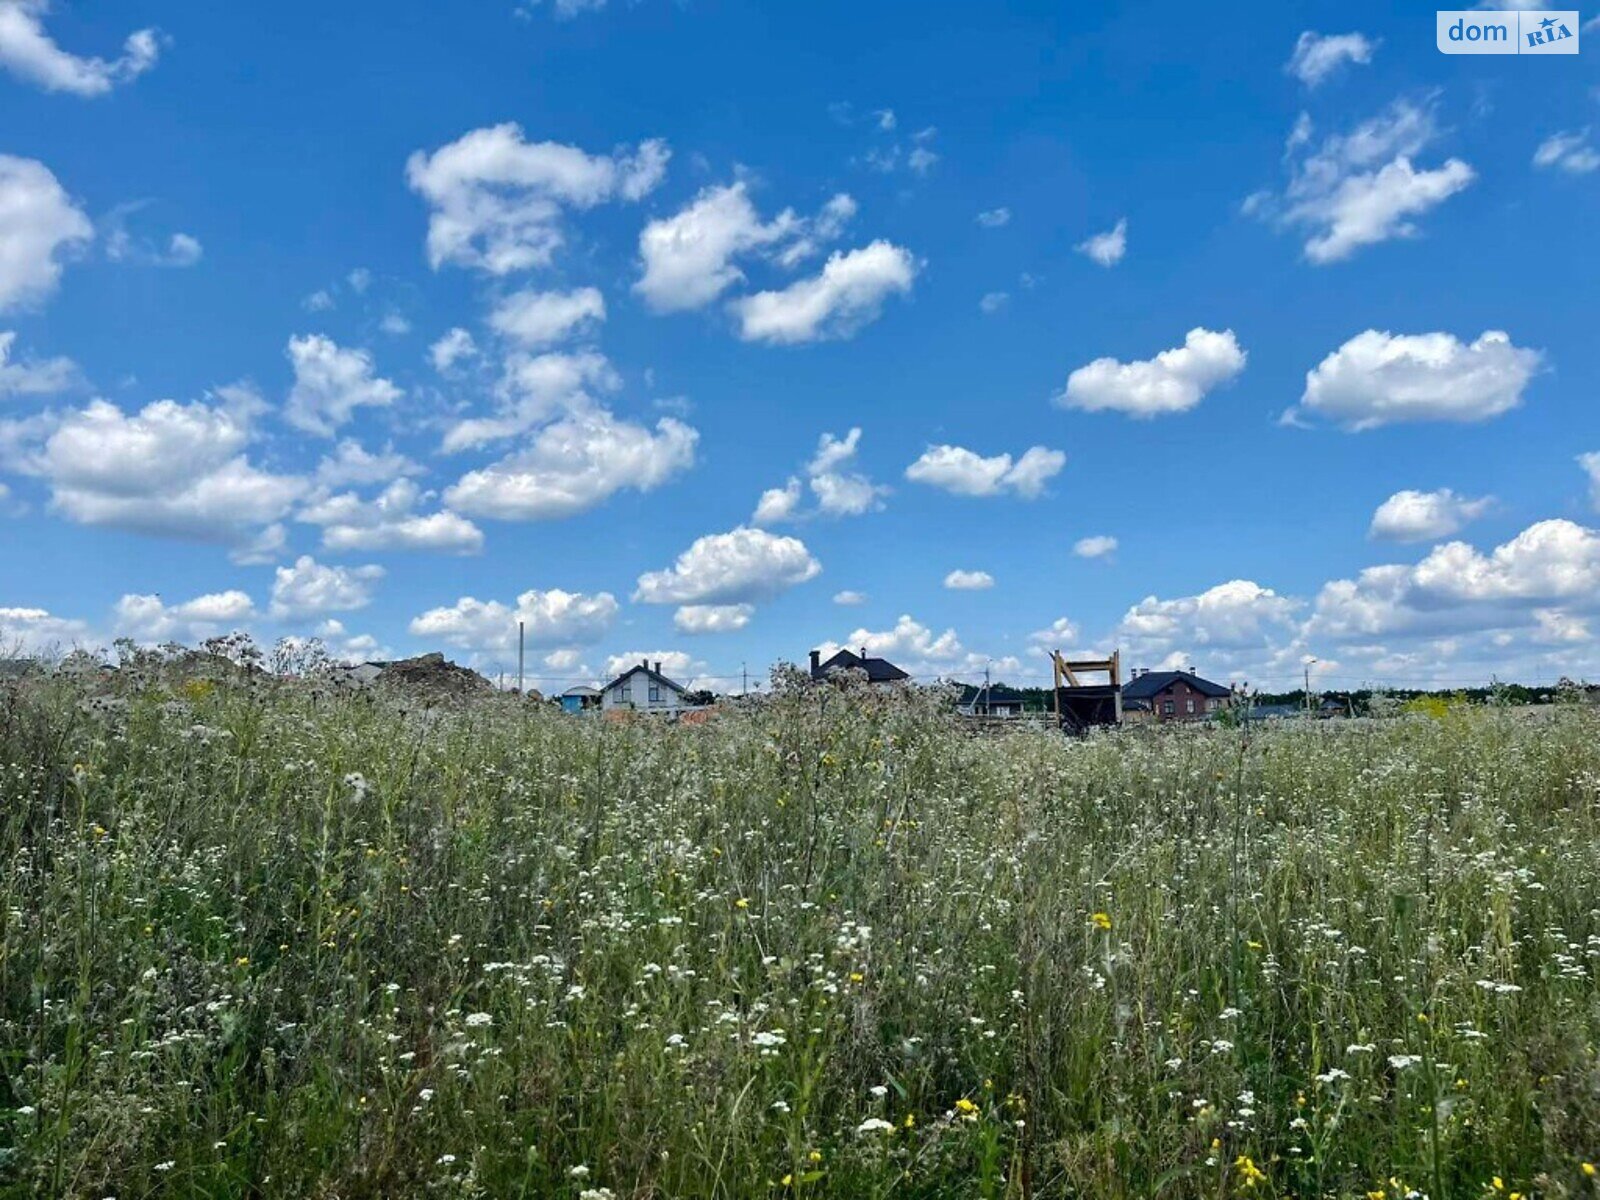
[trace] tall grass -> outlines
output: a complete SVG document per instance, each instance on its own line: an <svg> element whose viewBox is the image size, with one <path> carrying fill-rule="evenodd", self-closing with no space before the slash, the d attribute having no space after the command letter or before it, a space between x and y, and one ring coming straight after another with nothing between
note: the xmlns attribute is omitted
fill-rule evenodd
<svg viewBox="0 0 1600 1200"><path fill-rule="evenodd" d="M1591 713L1475 710L1373 723L1101 737L965 737L933 699L798 688L699 728L578 720L496 699L447 712L296 686L126 685L110 703L64 681L0 695L0 1193L19 1196L1094 1197L1600 1195L1584 1164L1600 1161L1600 726Z"/></svg>

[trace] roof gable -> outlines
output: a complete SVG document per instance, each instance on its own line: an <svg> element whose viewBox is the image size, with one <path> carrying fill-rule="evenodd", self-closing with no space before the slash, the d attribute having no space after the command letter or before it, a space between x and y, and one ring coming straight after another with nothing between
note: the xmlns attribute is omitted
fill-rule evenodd
<svg viewBox="0 0 1600 1200"><path fill-rule="evenodd" d="M666 687L680 695L686 694L687 689L683 686L659 673L644 664L638 664L626 670L604 685L601 691L607 691L624 683L637 674L643 674L650 680Z"/></svg>
<svg viewBox="0 0 1600 1200"><path fill-rule="evenodd" d="M1139 675L1123 685L1123 696L1128 699L1151 699L1177 683L1185 683L1201 695L1212 698L1223 698L1232 694L1228 688L1185 671L1150 671Z"/></svg>
<svg viewBox="0 0 1600 1200"><path fill-rule="evenodd" d="M841 649L826 661L820 664L814 673L814 678L823 678L832 671L854 669L864 670L867 674L869 682L895 682L909 679L910 675L882 657L864 657L847 649Z"/></svg>

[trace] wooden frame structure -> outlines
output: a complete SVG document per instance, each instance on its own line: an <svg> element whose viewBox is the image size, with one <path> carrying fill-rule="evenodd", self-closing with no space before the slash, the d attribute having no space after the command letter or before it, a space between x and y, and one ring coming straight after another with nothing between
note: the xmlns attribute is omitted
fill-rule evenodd
<svg viewBox="0 0 1600 1200"><path fill-rule="evenodd" d="M1094 726L1112 726L1120 724L1122 716L1120 667L1120 651L1114 651L1109 658L1092 660L1067 660L1057 651L1050 651L1054 675L1054 709L1058 726L1068 732L1080 733ZM1104 684L1083 682L1079 673L1089 675L1104 673L1110 682Z"/></svg>

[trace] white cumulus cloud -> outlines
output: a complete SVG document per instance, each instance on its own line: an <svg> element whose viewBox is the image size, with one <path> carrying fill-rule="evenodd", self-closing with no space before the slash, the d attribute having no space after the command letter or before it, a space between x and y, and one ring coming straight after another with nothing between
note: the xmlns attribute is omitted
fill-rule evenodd
<svg viewBox="0 0 1600 1200"><path fill-rule="evenodd" d="M1109 268L1117 264L1125 256L1127 240L1127 218L1120 218L1112 229L1096 234L1077 244L1075 248L1100 266Z"/></svg>
<svg viewBox="0 0 1600 1200"><path fill-rule="evenodd" d="M106 94L119 84L128 83L157 64L161 40L154 29L144 29L131 34L123 41L122 54L113 60L75 55L61 48L43 27L43 19L50 9L49 0L0 0L0 66L14 75L45 90L90 97Z"/></svg>
<svg viewBox="0 0 1600 1200"><path fill-rule="evenodd" d="M466 518L445 508L428 514L415 511L432 494L424 494L410 478L397 479L371 500L362 500L356 493L320 494L296 514L297 521L322 526L322 548L337 552L397 550L466 555L480 552L485 538L480 529Z"/></svg>
<svg viewBox="0 0 1600 1200"><path fill-rule="evenodd" d="M1119 544L1117 538L1109 535L1092 535L1077 540L1073 547L1073 552L1076 556L1090 559L1103 558L1115 553Z"/></svg>
<svg viewBox="0 0 1600 1200"><path fill-rule="evenodd" d="M489 324L497 333L526 348L539 348L559 342L576 333L586 330L606 319L606 308L602 293L595 287L583 287L568 292L527 290L514 293L501 300L490 313Z"/></svg>
<svg viewBox="0 0 1600 1200"><path fill-rule="evenodd" d="M674 626L680 632L694 635L737 631L747 625L755 610L751 603L708 605L686 605L678 607L674 614Z"/></svg>
<svg viewBox="0 0 1600 1200"><path fill-rule="evenodd" d="M12 362L12 350L17 336L14 331L0 332L0 398L17 395L47 395L65 390L77 380L78 374L76 366L70 359L63 357L44 359L23 358Z"/></svg>
<svg viewBox="0 0 1600 1200"><path fill-rule="evenodd" d="M1369 329L1345 342L1308 373L1297 413L1315 414L1357 431L1400 422L1423 421L1475 422L1489 419L1515 408L1543 359L1540 351L1514 346L1505 332L1487 331L1468 344L1445 332L1402 336Z"/></svg>
<svg viewBox="0 0 1600 1200"><path fill-rule="evenodd" d="M1184 412L1198 405L1209 391L1234 379L1245 367L1247 355L1231 330L1216 332L1199 327L1188 332L1183 346L1161 351L1152 359L1124 363L1107 356L1072 371L1059 404L1088 411L1119 411L1139 419Z"/></svg>
<svg viewBox="0 0 1600 1200"><path fill-rule="evenodd" d="M673 418L661 418L653 429L620 419L602 409L578 412L544 426L521 448L488 466L465 473L445 494L446 504L469 514L505 520L542 520L566 517L596 506L620 490L652 491L692 465L698 436L696 430Z"/></svg>
<svg viewBox="0 0 1600 1200"><path fill-rule="evenodd" d="M614 199L637 201L662 180L670 153L664 141L649 140L609 155L591 155L575 147L554 142L527 142L520 126L511 122L473 130L432 153L414 152L407 162L407 182L430 206L427 253L435 270L448 263L477 268L496 275L547 265L563 242L562 217L565 210L584 210Z"/></svg>
<svg viewBox="0 0 1600 1200"><path fill-rule="evenodd" d="M302 617L363 608L371 602L375 586L386 575L382 566L372 565L346 567L321 564L309 555L302 555L292 565L277 567L271 597L270 613L277 618Z"/></svg>
<svg viewBox="0 0 1600 1200"><path fill-rule="evenodd" d="M741 339L787 345L833 338L847 338L879 316L884 301L893 294L909 294L919 266L909 251L880 239L861 249L831 254L820 274L798 281L781 290L759 292L730 303L738 322Z"/></svg>
<svg viewBox="0 0 1600 1200"><path fill-rule="evenodd" d="M57 288L64 262L92 239L94 230L89 218L76 206L50 170L36 160L0 154L0 312L34 305L48 298Z"/></svg>
<svg viewBox="0 0 1600 1200"><path fill-rule="evenodd" d="M340 347L325 335L291 336L286 350L296 376L284 412L284 419L299 430L330 437L338 427L348 422L360 406L387 407L404 394L389 380L376 375L373 359L367 351Z"/></svg>
<svg viewBox="0 0 1600 1200"><path fill-rule="evenodd" d="M517 649L519 620L523 624L526 646L538 648L592 644L610 632L620 606L613 595L605 591L589 594L553 589L521 592L514 605L462 596L453 606L430 609L410 621L409 630L416 637L441 641L459 649L500 655Z"/></svg>
<svg viewBox="0 0 1600 1200"><path fill-rule="evenodd" d="M1471 498L1459 495L1448 487L1430 492L1403 490L1392 495L1375 510L1368 535L1377 540L1408 542L1434 540L1452 535L1487 511L1494 503L1491 497Z"/></svg>
<svg viewBox="0 0 1600 1200"><path fill-rule="evenodd" d="M1538 147L1533 157L1534 165L1541 168L1556 168L1572 174L1587 174L1600 168L1600 154L1590 142L1590 129L1586 127L1577 131L1556 133L1545 139Z"/></svg>
<svg viewBox="0 0 1600 1200"><path fill-rule="evenodd" d="M633 599L643 602L692 605L753 603L768 599L787 589L814 578L822 569L800 539L742 526L728 532L702 536L680 555L671 568L641 574Z"/></svg>
<svg viewBox="0 0 1600 1200"><path fill-rule="evenodd" d="M1040 496L1047 481L1060 472L1066 461L1065 453L1040 446L1031 447L1015 459L1008 452L986 457L964 447L943 444L930 447L904 471L907 479L961 495L984 497L1010 493L1030 499Z"/></svg>
<svg viewBox="0 0 1600 1200"><path fill-rule="evenodd" d="M954 569L944 577L943 586L948 590L984 590L993 588L995 584L994 577L988 572L977 570Z"/></svg>

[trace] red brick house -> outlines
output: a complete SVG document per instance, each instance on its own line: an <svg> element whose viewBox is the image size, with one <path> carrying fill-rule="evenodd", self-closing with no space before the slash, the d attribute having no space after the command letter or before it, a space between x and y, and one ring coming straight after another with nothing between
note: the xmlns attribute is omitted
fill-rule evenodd
<svg viewBox="0 0 1600 1200"><path fill-rule="evenodd" d="M1226 705L1232 694L1230 689L1186 671L1138 671L1122 688L1124 720L1161 722L1203 719Z"/></svg>

